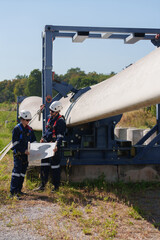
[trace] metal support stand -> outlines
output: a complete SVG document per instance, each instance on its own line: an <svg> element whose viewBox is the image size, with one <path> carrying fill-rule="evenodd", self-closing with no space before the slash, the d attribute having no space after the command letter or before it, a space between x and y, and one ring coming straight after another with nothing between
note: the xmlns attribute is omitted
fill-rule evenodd
<svg viewBox="0 0 160 240"><path fill-rule="evenodd" d="M49 112L49 108L50 102L46 100L49 96L52 97L52 44L53 36L52 32L48 31L47 31L43 34L42 39L43 48L42 53L42 96L43 104L45 104L45 109L43 112L43 132L44 134L46 123L48 118Z"/></svg>

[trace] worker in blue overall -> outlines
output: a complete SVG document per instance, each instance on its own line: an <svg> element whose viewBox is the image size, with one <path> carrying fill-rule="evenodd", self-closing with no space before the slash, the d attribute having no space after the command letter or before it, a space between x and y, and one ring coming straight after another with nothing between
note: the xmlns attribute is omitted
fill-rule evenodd
<svg viewBox="0 0 160 240"><path fill-rule="evenodd" d="M60 154L60 148L66 129L66 125L64 117L60 115L60 112L62 108L62 105L60 101L55 101L49 106L50 112L50 116L47 122L45 130L45 134L41 138L40 142L56 142L56 147L54 150L55 154L53 157L41 160L41 185L34 191L43 191L45 188L46 183L48 182L49 172L51 170L52 179L52 183L55 187L52 189L52 193L53 192L59 189L60 183L60 173L61 175L60 167L60 163L61 159Z"/></svg>
<svg viewBox="0 0 160 240"><path fill-rule="evenodd" d="M14 167L13 167L11 180L10 189L11 196L12 196L16 195L17 197L23 193L21 192L23 185L25 175L28 165L28 153L29 155L28 148L28 142L35 142L36 138L32 129L28 124L32 117L30 112L25 110L22 110L19 115L20 119L20 123L15 126L12 133L12 140L13 148L12 146L14 161Z"/></svg>

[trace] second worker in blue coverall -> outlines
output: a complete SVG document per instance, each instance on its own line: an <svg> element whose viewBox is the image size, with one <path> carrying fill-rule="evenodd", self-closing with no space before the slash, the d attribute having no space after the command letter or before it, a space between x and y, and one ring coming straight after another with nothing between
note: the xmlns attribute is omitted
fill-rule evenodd
<svg viewBox="0 0 160 240"><path fill-rule="evenodd" d="M41 185L36 189L34 190L39 190L43 191L47 182L48 182L48 178L50 169L51 169L52 181L53 186L54 184L54 188L52 191L58 190L60 185L60 173L61 175L60 166L60 160L61 162L60 153L60 148L66 129L66 124L63 116L59 115L62 108L62 105L60 101L55 101L49 106L50 112L50 116L47 122L46 126L45 133L42 137L40 142L57 142L57 145L55 150L55 154L53 157L41 160Z"/></svg>

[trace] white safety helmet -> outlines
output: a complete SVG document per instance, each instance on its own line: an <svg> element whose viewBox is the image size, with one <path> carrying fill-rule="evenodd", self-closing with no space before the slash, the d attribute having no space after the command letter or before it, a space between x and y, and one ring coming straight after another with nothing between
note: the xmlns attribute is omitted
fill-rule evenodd
<svg viewBox="0 0 160 240"><path fill-rule="evenodd" d="M49 109L54 112L60 112L58 111L62 110L63 106L62 108L62 103L59 101L55 101L50 105Z"/></svg>
<svg viewBox="0 0 160 240"><path fill-rule="evenodd" d="M20 112L19 117L24 119L27 120L31 120L32 118L31 113L29 111L23 110L21 111Z"/></svg>

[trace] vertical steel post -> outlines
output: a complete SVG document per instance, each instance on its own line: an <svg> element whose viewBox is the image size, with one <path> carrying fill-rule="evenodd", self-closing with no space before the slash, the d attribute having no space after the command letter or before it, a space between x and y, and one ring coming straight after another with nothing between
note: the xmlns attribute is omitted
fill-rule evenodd
<svg viewBox="0 0 160 240"><path fill-rule="evenodd" d="M45 32L43 32L42 35L42 77L41 81L42 91L42 103L44 103L45 96L44 98L45 95L44 94L44 61L45 57L44 56L45 42ZM42 114L43 114L42 123L42 130L44 134L45 126L45 109Z"/></svg>
<svg viewBox="0 0 160 240"><path fill-rule="evenodd" d="M46 101L46 97L49 96L53 97L52 96L52 33L50 30L46 30L43 35L42 38L42 45L43 43L42 52L42 90L42 94L43 104L45 104L45 109L43 113L43 134L45 131L45 126L48 118L49 112L49 107L50 103Z"/></svg>
<svg viewBox="0 0 160 240"><path fill-rule="evenodd" d="M160 132L160 104L156 104L156 113L157 127L157 134L159 134Z"/></svg>

